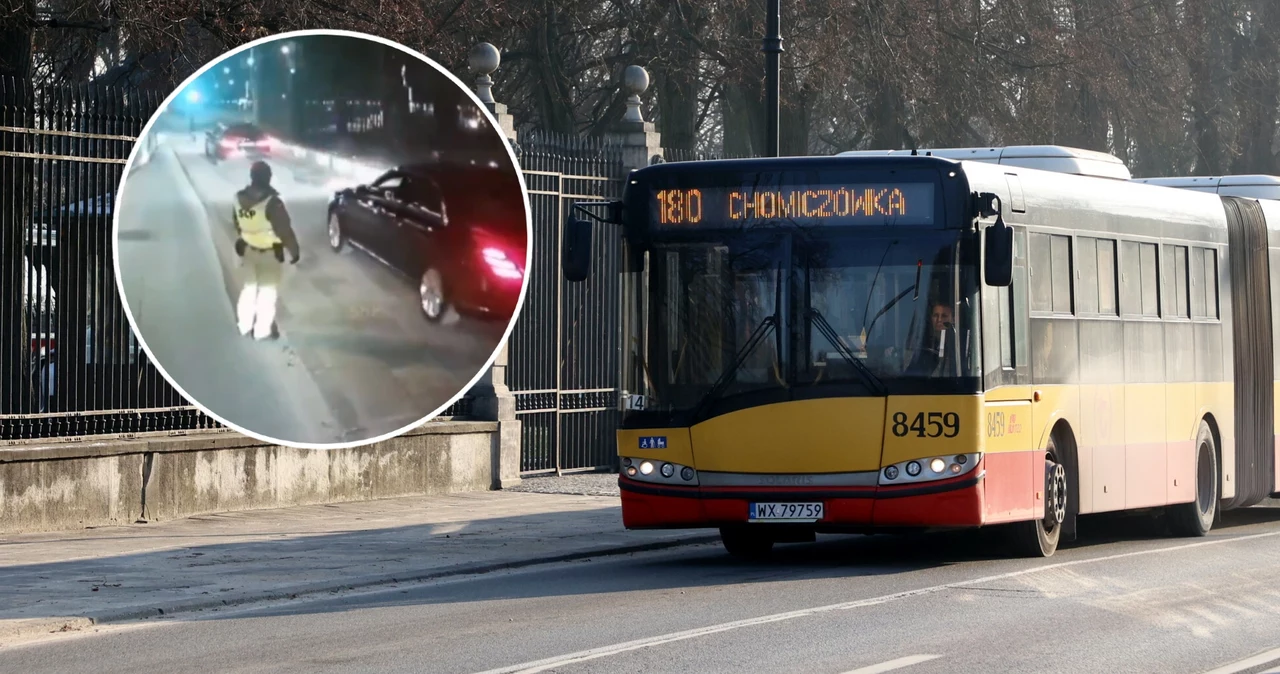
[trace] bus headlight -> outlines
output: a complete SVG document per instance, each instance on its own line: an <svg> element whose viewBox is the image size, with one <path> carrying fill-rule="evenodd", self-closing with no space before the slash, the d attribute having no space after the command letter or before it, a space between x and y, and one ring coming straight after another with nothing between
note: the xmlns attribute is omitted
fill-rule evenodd
<svg viewBox="0 0 1280 674"><path fill-rule="evenodd" d="M697 469L672 462L650 459L641 459L626 457L621 457L622 473L625 477L643 482L681 486L698 486Z"/></svg>
<svg viewBox="0 0 1280 674"><path fill-rule="evenodd" d="M885 466L880 472L879 485L889 486L952 478L970 473L977 467L981 455L976 453L914 459ZM928 470L923 469L927 466Z"/></svg>

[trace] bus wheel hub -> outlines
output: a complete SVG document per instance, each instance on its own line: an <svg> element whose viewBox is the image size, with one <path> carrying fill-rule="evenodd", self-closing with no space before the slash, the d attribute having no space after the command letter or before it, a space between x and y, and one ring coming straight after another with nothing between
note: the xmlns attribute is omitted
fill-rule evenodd
<svg viewBox="0 0 1280 674"><path fill-rule="evenodd" d="M1067 489L1065 469L1063 465L1047 460L1046 508L1045 517L1047 526L1052 527L1056 526L1065 520L1066 510L1066 497Z"/></svg>

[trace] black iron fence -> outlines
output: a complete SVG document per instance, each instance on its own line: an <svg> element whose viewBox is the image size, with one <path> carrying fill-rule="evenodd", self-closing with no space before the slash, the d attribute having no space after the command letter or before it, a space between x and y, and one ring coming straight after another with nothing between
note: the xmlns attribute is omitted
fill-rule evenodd
<svg viewBox="0 0 1280 674"><path fill-rule="evenodd" d="M0 441L150 433L173 433L216 428L217 424L188 404L148 361L130 329L116 289L112 248L112 223L115 192L136 136L164 97L162 92L85 86L34 89L22 82L0 77Z"/></svg>
<svg viewBox="0 0 1280 674"><path fill-rule="evenodd" d="M534 233L532 270L524 305L509 342L508 385L516 396L517 416L522 420L522 472L531 473L592 469L613 463L618 411L618 349L619 293L617 232L601 229L595 240L594 275L584 284L567 284L560 275L560 256L564 217L575 202L616 198L620 191L621 147L609 139L538 133L521 138L521 163L530 197Z"/></svg>
<svg viewBox="0 0 1280 674"><path fill-rule="evenodd" d="M162 433L176 434L216 429L220 426L184 401L151 364L129 328L115 285L112 241L114 196L135 138L164 97L162 92L98 88L35 89L11 80L0 81L0 267L0 441ZM520 140L520 161L529 190L534 228L534 263L524 306L509 341L508 385L515 395L523 432L522 472L582 471L613 465L619 400L620 245L616 228L597 229L592 277L584 284L567 284L561 277L559 260L564 219L574 202L618 198L621 188L622 149L615 139L527 132ZM667 162L715 158L701 153L666 150ZM465 397L441 416L467 417L473 402Z"/></svg>

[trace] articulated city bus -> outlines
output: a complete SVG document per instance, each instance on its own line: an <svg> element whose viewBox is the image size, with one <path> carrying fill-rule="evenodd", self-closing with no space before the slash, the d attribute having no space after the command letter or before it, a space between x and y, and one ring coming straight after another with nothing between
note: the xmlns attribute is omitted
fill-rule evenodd
<svg viewBox="0 0 1280 674"><path fill-rule="evenodd" d="M1133 183L1118 160L1062 148L1009 148L913 156L891 153L658 164L630 173L621 202L576 205L575 212L622 227L623 296L622 423L617 435L624 525L629 528L718 528L730 554L760 558L777 542L812 540L815 533L1005 526L1020 553L1046 557L1073 535L1078 514L1154 508L1166 513L1175 534L1205 535L1221 509L1252 505L1276 491L1272 317L1273 282L1265 255L1249 254L1267 228L1257 201ZM564 274L573 283L589 276L592 224L576 214L565 226Z"/></svg>

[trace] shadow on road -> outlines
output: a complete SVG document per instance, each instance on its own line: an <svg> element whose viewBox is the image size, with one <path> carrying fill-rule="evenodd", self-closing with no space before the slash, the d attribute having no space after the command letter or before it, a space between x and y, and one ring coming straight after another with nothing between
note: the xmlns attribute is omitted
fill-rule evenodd
<svg viewBox="0 0 1280 674"><path fill-rule="evenodd" d="M552 566L532 571L533 576L481 576L479 582L416 586L381 586L387 590L352 596L309 595L310 601L280 604L253 611L252 617L318 614L411 605L469 603L497 600L673 590L793 580L844 579L883 579L977 562L998 573L1097 555L1073 555L1071 551L1121 542L1139 543L1124 550L1154 549L1156 539L1175 545L1155 518L1129 515L1091 517L1082 523L1080 540L1049 560L1017 560L1003 553L1001 529L894 535L822 536L817 543L779 545L772 560L761 563L742 562L728 556L718 545L693 546L673 555L611 558L609 566ZM156 603L184 595L173 591L210 584L208 567L226 566L216 580L225 590L212 587L202 595L234 590L246 581L267 586L274 592L287 591L292 584L405 570L406 577L414 575L406 559L436 560L415 566L440 570L456 565L510 562L495 550L547 543L534 537L541 528L540 515L479 520L457 529L457 524L436 524L313 535L303 532L273 531L271 540L222 544L210 535L209 544L100 559L5 567L5 573L21 587L35 578L82 578L108 589L93 598L97 613L113 606L108 592L123 570L145 570L167 579L157 584ZM1210 537L1236 534L1247 527L1280 523L1280 508L1255 508L1227 513ZM202 612L179 614L168 619L181 621L238 619L249 616ZM43 617L45 598L26 597L27 618ZM898 590L901 580L865 589L876 594ZM51 600L64 603L75 597L57 596ZM96 540L91 534L77 539L80 543ZM511 532L507 541L498 532ZM134 577L134 585L148 581Z"/></svg>

